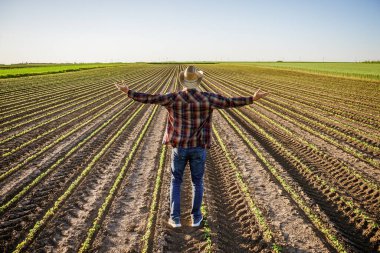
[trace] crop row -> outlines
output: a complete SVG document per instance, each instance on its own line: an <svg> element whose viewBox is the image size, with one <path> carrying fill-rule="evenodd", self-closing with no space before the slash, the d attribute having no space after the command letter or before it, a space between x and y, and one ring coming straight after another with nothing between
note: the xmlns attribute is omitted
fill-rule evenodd
<svg viewBox="0 0 380 253"><path fill-rule="evenodd" d="M267 140L276 147L275 153L280 151L282 159L286 159L294 162L293 165L296 169L300 171L300 174L304 176L305 182L309 182L310 184L323 189L323 193L329 198L329 195L339 196L338 192L335 188L330 186L327 182L320 177L309 167L300 160L297 155L289 151L288 148L283 145L264 130L240 112L237 110L233 110L236 115L246 121L248 125L252 127ZM322 220L307 205L300 195L296 196L292 189L287 189L291 186L285 182L282 178L279 178L279 174L275 172L275 168L267 161L266 165L276 177L286 190L293 196L295 200L305 212L305 213L321 232L325 234L326 237L335 248L339 250L344 249L337 239L333 232L329 230ZM341 195L336 202L343 209L351 208L350 214L354 213L354 218L358 223L361 220L366 220L368 230L369 229L377 229L378 225L366 215L364 211L357 207L350 201ZM256 155L259 149L253 148L252 144L242 132L237 125L234 124L232 120L225 112L221 112L222 116L232 125L246 141L246 142L255 151ZM238 118L234 117L235 121Z"/></svg>
<svg viewBox="0 0 380 253"><path fill-rule="evenodd" d="M114 197L117 192L129 166L139 146L151 123L159 107L158 105L155 105L153 110L150 114L149 118L145 124L139 135L136 139L128 155L125 159L124 163L119 172L110 190L101 206L98 210L96 218L93 220L91 228L87 232L86 238L82 244L78 252L84 252L89 251L90 245L104 218ZM165 92L168 90L169 86L167 85L164 91ZM141 108L145 106L146 105L141 105Z"/></svg>
<svg viewBox="0 0 380 253"><path fill-rule="evenodd" d="M108 88L100 93L102 95L97 97L95 93L89 95L91 98L85 100L86 96L78 98L79 102L75 103L70 103L70 101L67 101L66 106L62 108L62 107L56 110L50 111L51 108L49 108L49 112L43 113L46 110L38 111L39 116L30 119L22 122L18 124L13 124L9 128L5 128L2 133L24 125L29 123L33 123L34 121L39 122L32 127L25 129L20 130L15 134L7 138L2 140L1 143L8 141L16 137L18 137L35 129L49 123L59 119L74 112L75 112L88 105L92 105L101 100L102 99L108 99L108 97L113 97L117 92L113 86L109 85L109 82L102 85L107 85ZM75 106L87 101L91 101L91 102L78 107ZM133 82L136 80L143 81L135 78L133 79L128 79L129 83ZM53 115L53 117L49 119L48 116ZM68 110L71 106L74 109ZM65 112L62 114L57 114L60 112ZM46 120L41 122L41 119L46 119Z"/></svg>
<svg viewBox="0 0 380 253"><path fill-rule="evenodd" d="M46 113L43 109L41 114L36 117L31 118L21 122L12 124L9 126L2 129L0 133L3 134L10 131L20 127L34 122L35 121L40 123L32 127L37 128L43 124L47 124L53 120L58 119L75 111L80 108L96 103L92 100L98 101L104 98L109 95L104 93L106 92L102 90L101 91L90 94L85 95L72 100L72 103L68 103L62 107L60 107L57 109L47 112ZM5 122L9 124L13 121L20 120L19 117ZM48 121L41 122L41 119L48 119L52 114L53 118ZM21 135L17 132L17 136ZM25 133L26 131L24 128L23 130ZM111 92L111 89L107 90ZM64 114L58 114L62 112ZM82 107L77 107L79 105Z"/></svg>
<svg viewBox="0 0 380 253"><path fill-rule="evenodd" d="M262 103L258 104L265 109L270 111L278 116L283 118L304 130L317 136L347 152L358 158L363 160L374 166L378 166L378 162L364 153L362 152L371 152L375 154L379 153L379 147L376 146L357 139L328 126L326 124L318 122L318 119L313 120L306 117L299 113L298 114L291 110L287 109L285 105L279 106L273 103L272 104L269 100ZM346 144L341 144L340 141L335 140L336 136L338 136L345 140L352 143L351 145L355 145L355 148L351 146L347 146ZM234 85L235 89L242 91L246 94L248 92L246 88L245 89L238 85ZM221 81L218 81L219 84L224 86L224 87L228 86ZM285 116L288 114L292 116L292 117ZM364 151L359 151L360 148ZM274 107L277 110L273 110Z"/></svg>
<svg viewBox="0 0 380 253"><path fill-rule="evenodd" d="M240 172L238 167L233 160L231 155L215 127L214 126L212 130L218 145L222 148L223 154L227 159L230 166L231 170L233 170L236 176L236 180L242 192L244 193L250 209L263 232L264 238L265 241L270 244L274 251L276 252L282 247L276 242L271 228L262 212L257 205L252 197L248 187L244 180L242 175Z"/></svg>
<svg viewBox="0 0 380 253"><path fill-rule="evenodd" d="M43 178L54 170L57 166L63 162L74 153L82 146L88 141L90 140L106 126L116 118L128 109L133 103L133 102L124 107L117 113L113 115L113 117L97 128L91 131L89 135L77 144L67 152L48 168L44 171L41 171L40 175L30 183L24 187L11 199L1 207L1 210L4 210L10 206L14 203L28 191L33 187L39 183ZM38 152L24 160L23 162L18 164L14 167L7 171L1 175L1 179L3 179L22 167L22 166L27 164L31 162L31 160L42 154L47 150L53 146L66 138L68 134L71 134L81 127L87 126L90 122L86 121L88 122L84 122L64 135L57 139L51 144L46 146ZM105 112L110 110L112 108L108 108L108 109L101 111L95 115L90 121L93 121L103 115ZM31 178L29 176L29 181ZM120 104L121 102L117 103Z"/></svg>
<svg viewBox="0 0 380 253"><path fill-rule="evenodd" d="M373 116L366 117L362 116L365 111L359 111L351 112L343 106L339 106L335 105L334 101L330 100L322 101L320 95L316 94L308 96L306 90L298 90L297 85L291 84L283 84L276 82L271 82L266 79L248 78L249 75L244 75L244 77L234 77L229 74L217 72L213 74L213 70L209 72L215 76L225 80L233 80L243 84L247 87L252 87L252 83L254 83L261 86L274 94L281 92L281 100L287 99L287 103L290 107L295 101L308 106L311 108L321 108L327 113L334 115L336 117L342 117L343 119L359 123L367 127L376 127L376 119L372 118Z"/></svg>
<svg viewBox="0 0 380 253"><path fill-rule="evenodd" d="M257 86L263 86L267 91L272 91L272 96L266 100L275 103L284 106L293 110L297 108L302 108L302 112L309 112L304 116L310 117L318 111L319 112L318 117L327 120L331 118L330 116L333 115L335 117L343 119L345 121L336 121L340 125L344 125L346 121L353 122L356 126L359 122L351 117L346 117L339 114L346 113L345 107L336 107L332 112L330 107L335 104L334 101L328 101L325 106L315 97L310 97L303 95L304 91L297 93L292 92L291 90L293 86L289 87L285 85L274 82L269 82L266 80L261 80L251 79L239 77L233 77L228 74L222 73L217 73L217 75L211 74L216 80L223 80L228 82L234 85L239 85L245 88L257 88ZM373 126L364 123L365 126L373 130ZM235 83L231 83L231 81L226 81L231 79ZM276 95L280 90L281 95ZM347 126L347 127L352 129L352 126ZM334 110L338 110L340 112L334 111ZM364 124L361 121L360 124ZM356 114L352 115L355 116Z"/></svg>
<svg viewBox="0 0 380 253"><path fill-rule="evenodd" d="M343 150L353 154L354 155L358 153L356 150L350 149L343 145L339 143L330 137L326 135L321 134L320 132L316 131L307 125L305 125L284 114L273 109L267 106L263 105L265 101L256 104L256 105L264 108L268 111L290 122L304 130L315 135L316 136L342 149ZM280 124L277 123L262 113L258 110L254 110L253 108L249 108L252 112L259 115L264 118L272 124L277 126L287 133L288 135L294 137L299 135L291 130L284 127ZM243 93L237 93L236 90L241 92L241 88L236 86L232 89L227 86L223 84L219 83L219 86L223 87L224 89L234 93L240 96L248 93L243 90ZM322 152L316 145L312 143L307 141L302 137L301 139L299 136L297 140L305 144L317 152ZM351 168L347 165L342 165L344 169L349 171L355 175L359 175L361 173L357 173L354 168ZM362 158L370 163L374 163L376 167L376 162L372 159L368 158ZM214 85L209 82L204 82L210 85ZM358 157L363 157L363 155L355 155ZM379 189L378 186L373 189ZM359 176L360 178L364 178L363 176ZM367 182L371 181L368 178Z"/></svg>
<svg viewBox="0 0 380 253"><path fill-rule="evenodd" d="M91 117L85 121L81 121L79 125L69 128L69 131L58 136L54 138L53 142L44 145L41 149L36 152L32 154L28 154L28 157L21 162L14 166L9 169L0 175L0 181L7 177L33 160L34 159L42 154L54 146L60 143L79 130L84 127L88 126L92 122L99 118L107 112L110 111L123 103L123 99L121 99L110 106L106 107L95 114L91 114L91 111L89 114ZM42 134L21 145L24 147L34 141L45 135L43 132ZM61 127L62 126L57 126L49 130L48 132L51 132ZM73 119L69 121L77 120L77 118L73 118ZM111 100L107 102L114 102ZM116 99L112 99L115 100L118 98L114 98ZM15 150L16 151L19 149Z"/></svg>
<svg viewBox="0 0 380 253"><path fill-rule="evenodd" d="M162 146L159 158L159 162L153 191L152 196L147 223L144 234L142 238L142 243L141 252L145 253L151 251L152 251L152 244L154 232L155 227L154 226L157 219L157 211L159 203L160 197L161 188L164 172L166 160L167 152L167 145L162 145ZM178 79L174 78L174 84L173 91L177 90L178 83Z"/></svg>
<svg viewBox="0 0 380 253"><path fill-rule="evenodd" d="M42 103L46 105L42 108L45 110L52 110L53 103L57 105L66 105L76 97L82 93L85 94L90 94L100 88L100 90L104 89L104 84L109 83L111 79L116 80L120 79L123 72L120 71L116 73L110 70L109 74L114 74L111 76L106 76L102 78L93 80L89 77L83 80L73 80L69 83L66 82L62 84L63 87L70 86L70 89L64 90L59 97L63 97L63 99L58 100L54 91L50 91L49 95L44 96L40 95L40 91L36 90L30 91L22 98L19 106L11 105L6 106L6 109L9 108L16 111L15 115L20 114L25 111L38 112L42 112L41 106L37 106ZM138 72L133 75L127 75L130 77L127 79L139 77L140 79L142 73ZM50 87L50 83L45 81L41 81L46 87ZM50 100L51 104L44 102ZM149 72L145 72L146 76ZM4 113L10 112L6 110ZM61 78L64 80L66 78Z"/></svg>
<svg viewBox="0 0 380 253"><path fill-rule="evenodd" d="M104 89L104 83L98 83L95 85L91 86L91 89L85 86L77 86L78 84L68 90L57 96L53 95L41 100L35 100L32 98L27 98L32 103L25 103L19 106L9 106L10 109L3 112L0 114L2 115L0 119L3 120L2 125L6 123L8 124L13 122L17 120L19 116L17 115L22 115L26 113L39 112L45 108L52 109L60 106L66 102L78 99L85 95L90 95L93 91L96 95L97 92L102 92ZM25 101L26 97L22 99ZM73 94L74 89L75 89L75 93ZM54 94L54 91L51 92Z"/></svg>
<svg viewBox="0 0 380 253"><path fill-rule="evenodd" d="M269 71L257 68L245 68L243 67L229 66L234 70L235 67L237 71L228 71L224 68L221 68L217 71L215 67L209 70L216 71L220 74L227 73L231 76L238 78L242 78L242 73L245 79L251 80L260 83L260 82L269 83L278 87L288 87L299 91L295 95L300 94L304 94L311 97L325 99L332 101L340 102L344 106L349 105L356 109L358 108L358 102L360 102L360 106L364 105L363 109L373 110L374 109L373 105L380 101L373 94L376 90L376 84L366 81L359 82L342 78L339 79L313 75L300 74L295 72L279 71ZM338 88L343 84L346 89ZM361 92L352 92L352 90L356 90Z"/></svg>
<svg viewBox="0 0 380 253"><path fill-rule="evenodd" d="M7 121L1 125L6 123L8 124L17 120L23 119L25 117L25 113L28 112L27 117L47 111L50 111L55 108L58 107L58 108L64 105L69 105L76 97L80 99L84 95L90 95L94 93L96 94L97 90L104 92L108 92L108 89L104 89L104 84L111 82L109 78L102 81L94 81L95 84L89 83L88 82L84 83L79 82L74 85L74 87L67 91L66 91L61 95L62 99L58 99L54 96L49 96L45 99L41 100L40 99L36 100L28 97L27 100L31 99L32 103L26 104L25 103L20 107L16 107L12 106L13 109L3 113L9 113L13 111L17 111L5 117L7 118L13 117L11 120L7 119ZM113 76L112 80L117 80L117 78ZM136 75L136 77L141 78L140 75ZM21 116L15 117L20 114Z"/></svg>
<svg viewBox="0 0 380 253"><path fill-rule="evenodd" d="M37 230L50 218L52 214L56 212L61 204L66 200L82 180L88 173L102 156L107 151L110 146L123 131L124 133L126 129L131 123L133 119L141 112L145 105L141 105L140 107L135 110L132 114L130 114L126 122L116 133L112 135L106 144L102 146L101 150L93 155L92 159L90 162L74 181L73 180L66 190L56 201L52 208L47 211L41 220L36 222L33 228L32 227L24 241L20 243L16 251L24 246L23 245L36 235ZM100 128L96 133L97 133L107 125L111 123L124 112L128 111L128 106L127 108L123 108L120 112L116 114L111 118L104 122ZM78 148L75 148L64 154L68 156L78 152ZM85 142L94 137L92 136L79 143L81 147ZM129 103L132 104L133 102Z"/></svg>
<svg viewBox="0 0 380 253"><path fill-rule="evenodd" d="M85 144L90 140L114 120L130 108L134 103L133 101L130 103L121 110L114 114L113 116L91 132L91 133L78 143L61 157L47 169L39 174L33 181L22 188L17 194L4 204L0 208L0 213L1 213L19 200L23 196L32 188L38 184L41 180L53 171L63 162ZM2 174L0 178L3 179L13 172L17 169L22 168L19 163L18 166L14 167L6 172L7 173ZM39 155L46 151L50 146L46 146L39 152L35 155ZM92 120L94 120L106 112L101 110ZM69 133L76 131L76 129L72 129ZM26 164L33 159L27 159ZM83 125L89 124L89 122L84 122ZM60 141L64 136L56 140ZM78 128L82 127L81 124ZM110 108L106 109L109 110Z"/></svg>
<svg viewBox="0 0 380 253"><path fill-rule="evenodd" d="M269 122L268 126L275 126L281 129L289 136L292 141L295 141L303 144L307 152L307 156L310 156L309 152L313 152L321 160L328 160L324 164L332 161L331 165L331 169L327 166L324 168L329 172L327 173L335 174L339 172L339 176L343 178L331 178L334 182L338 181L344 192L349 192L358 198L363 194L368 194L368 193L360 191L359 192L357 188L353 189L348 186L344 179L354 176L356 180L355 182L360 185L365 189L367 188L371 189L370 193L372 196L370 202L372 206L376 200L376 199L379 194L380 187L377 182L374 182L368 178L364 177L361 173L357 172L355 168L347 166L327 153L320 150L314 144L307 141L303 138L299 137L293 132L282 126L263 114L254 109L250 107L249 109L253 114L257 114ZM297 150L298 157L302 154L302 150ZM224 86L225 90L230 88L225 87ZM290 140L285 142L289 144ZM238 95L243 95L241 94L238 93Z"/></svg>
<svg viewBox="0 0 380 253"><path fill-rule="evenodd" d="M46 97L50 95L51 91L56 92L67 90L66 87L70 87L74 88L79 83L87 84L94 83L94 81L102 81L111 77L122 78L120 77L127 78L130 76L146 73L154 70L148 68L145 66L134 66L136 67L128 66L130 67L101 69L94 71L88 71L85 73L69 73L61 75L47 75L38 77L20 78L14 79L0 80L2 87L0 94L7 95L7 100L2 102L20 103L27 98L31 97L35 98ZM36 97L35 91L36 91L41 95ZM49 82L49 86L45 84ZM158 67L153 69L158 70ZM129 70L126 73L125 70Z"/></svg>

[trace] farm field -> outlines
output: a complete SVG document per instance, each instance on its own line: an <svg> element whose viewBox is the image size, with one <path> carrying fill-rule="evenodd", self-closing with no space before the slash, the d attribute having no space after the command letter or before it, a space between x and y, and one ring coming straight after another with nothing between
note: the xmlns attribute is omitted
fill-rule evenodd
<svg viewBox="0 0 380 253"><path fill-rule="evenodd" d="M250 63L240 63L246 65L252 65L270 68L291 69L289 70L297 71L315 73L320 73L325 75L329 75L341 77L348 77L360 79L373 80L380 81L380 62L252 62Z"/></svg>
<svg viewBox="0 0 380 253"><path fill-rule="evenodd" d="M380 252L380 81L362 80L239 64L195 64L206 75L201 84L202 90L230 96L251 96L258 88L270 92L269 96L249 106L213 112L213 143L207 154L203 211L205 222L201 228L192 228L190 219L192 187L188 168L185 174L181 194L182 228L172 229L166 223L169 217L170 159L171 148L161 144L166 122L166 110L159 106L134 102L114 87L114 81L125 80L131 89L152 93L166 93L182 89L177 78L180 71L186 68L186 64L145 64L141 63L53 74L14 78L0 79L0 165L0 252L279 252Z"/></svg>
<svg viewBox="0 0 380 253"><path fill-rule="evenodd" d="M90 63L86 64L22 64L4 65L0 64L0 78L8 78L25 76L40 75L47 74L68 72L84 70L96 68L99 68L113 66L124 65L117 63Z"/></svg>

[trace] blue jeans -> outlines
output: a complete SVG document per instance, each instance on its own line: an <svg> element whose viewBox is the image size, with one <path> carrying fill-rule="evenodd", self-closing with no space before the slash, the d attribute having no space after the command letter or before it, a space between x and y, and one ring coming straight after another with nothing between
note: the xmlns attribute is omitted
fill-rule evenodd
<svg viewBox="0 0 380 253"><path fill-rule="evenodd" d="M194 219L200 218L202 214L201 213L201 208L203 193L203 178L205 166L206 156L206 148L199 147L189 148L183 148L179 147L172 149L171 160L171 174L170 197L170 217L173 219L180 218L180 197L181 185L186 164L189 161L190 166L193 191L192 198L192 207L191 214Z"/></svg>

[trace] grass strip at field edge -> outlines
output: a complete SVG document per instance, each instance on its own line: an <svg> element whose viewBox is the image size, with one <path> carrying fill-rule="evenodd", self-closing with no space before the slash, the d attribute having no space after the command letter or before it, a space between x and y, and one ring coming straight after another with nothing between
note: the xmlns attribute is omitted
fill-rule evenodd
<svg viewBox="0 0 380 253"><path fill-rule="evenodd" d="M335 77L352 79L356 80L360 80L373 81L380 82L380 74L375 74L353 73L346 73L337 71L333 71L313 69L306 69L301 67L281 66L269 66L261 65L258 63L253 63L251 64L240 64L242 65L251 67L255 66L256 67L275 70L290 71L316 75L328 76Z"/></svg>
<svg viewBox="0 0 380 253"><path fill-rule="evenodd" d="M105 68L109 67L122 66L126 64L85 64L85 66L81 66L77 64L74 65L54 66L33 67L31 68L17 68L17 70L21 69L25 72L24 73L1 73L1 72L12 71L10 72L15 72L16 68L8 69L5 70L0 72L0 73L0 79L7 78L16 78L30 76L42 75L53 74L63 73L70 72L86 70L94 69L99 68ZM38 72L26 72L27 71L36 71ZM56 69L52 68L55 67Z"/></svg>

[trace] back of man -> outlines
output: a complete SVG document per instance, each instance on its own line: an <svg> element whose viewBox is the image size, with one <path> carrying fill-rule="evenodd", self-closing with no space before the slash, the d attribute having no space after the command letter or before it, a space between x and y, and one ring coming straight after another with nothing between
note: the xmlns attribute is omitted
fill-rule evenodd
<svg viewBox="0 0 380 253"><path fill-rule="evenodd" d="M168 110L168 114L166 128L163 140L164 144L172 146L171 163L170 207L170 218L168 222L172 227L181 227L180 216L180 192L184 171L187 163L189 162L193 187L192 210L191 209L192 226L196 227L200 225L203 218L201 211L201 207L203 195L203 179L206 157L206 151L211 145L211 135L212 113L214 109L222 109L247 105L269 94L257 90L254 96L229 98L218 94L207 92L200 92L199 86L203 77L203 71L197 71L194 66L189 66L186 70L181 72L178 79L185 88L181 91L162 95L160 94L153 95L134 91L125 86L116 85L118 89L128 94L128 97L143 103L158 104L164 106Z"/></svg>
<svg viewBox="0 0 380 253"><path fill-rule="evenodd" d="M214 93L202 92L195 89L187 89L173 94L172 102L165 106L168 111L168 118L167 127L164 138L163 143L170 144L174 147L199 147L210 148L211 140L211 131L212 115L213 109L220 109L224 108L242 106L253 102L252 97L226 98Z"/></svg>

